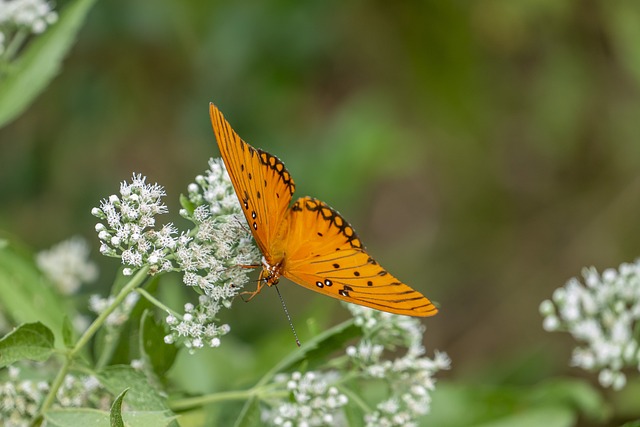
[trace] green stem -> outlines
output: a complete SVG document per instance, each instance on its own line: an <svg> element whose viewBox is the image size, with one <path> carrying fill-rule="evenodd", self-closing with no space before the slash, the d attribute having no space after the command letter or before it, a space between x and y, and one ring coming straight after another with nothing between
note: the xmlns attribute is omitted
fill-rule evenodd
<svg viewBox="0 0 640 427"><path fill-rule="evenodd" d="M29 34L29 31L21 27L15 34L11 40L5 51L1 57L5 63L9 63L23 44Z"/></svg>
<svg viewBox="0 0 640 427"><path fill-rule="evenodd" d="M40 413L44 413L53 403L56 397L57 392L63 382L65 377L68 372L72 362L72 358L68 355L64 360L63 364L53 382L51 386L50 390L45 399L43 403L41 408Z"/></svg>
<svg viewBox="0 0 640 427"><path fill-rule="evenodd" d="M201 406L212 403L224 401L247 400L262 393L262 389L256 387L246 390L215 393L191 398L179 399L168 403L171 410L176 412L188 410L192 408Z"/></svg>
<svg viewBox="0 0 640 427"><path fill-rule="evenodd" d="M300 349L296 349L278 363L263 376L253 388L247 390L239 391L224 392L190 398L180 399L169 403L170 408L175 411L182 411L206 404L222 401L237 400L248 400L253 397L259 397L268 393L271 396L285 396L289 393L286 391L272 391L269 382L277 373L285 370L305 357L308 352L316 348L320 342L335 334L340 332L354 324L353 318L346 321L327 330L303 344Z"/></svg>
<svg viewBox="0 0 640 427"><path fill-rule="evenodd" d="M346 395L351 403L355 403L359 407L361 408L364 413L372 412L372 408L358 395L350 389L343 387L339 387L340 391Z"/></svg>
<svg viewBox="0 0 640 427"><path fill-rule="evenodd" d="M306 354L317 347L319 343L331 336L349 327L354 324L354 319L349 319L325 331L306 342L298 349L292 352L277 364L262 377L256 385L256 387L260 387L266 384L271 380L273 376L305 358Z"/></svg>
<svg viewBox="0 0 640 427"><path fill-rule="evenodd" d="M105 322L107 318L124 300L129 294L142 284L147 276L148 271L148 267L144 267L136 273L126 285L121 290L114 299L114 300L94 321L79 339L71 350L67 353L63 364L52 384L50 389L39 411L41 414L48 410L54 402L58 390L62 384L66 375L69 371L75 355L82 349Z"/></svg>
<svg viewBox="0 0 640 427"><path fill-rule="evenodd" d="M167 306L157 299L146 290L143 288L139 288L135 290L138 293L154 305L162 310L167 312L177 318L181 319L182 317L181 315Z"/></svg>

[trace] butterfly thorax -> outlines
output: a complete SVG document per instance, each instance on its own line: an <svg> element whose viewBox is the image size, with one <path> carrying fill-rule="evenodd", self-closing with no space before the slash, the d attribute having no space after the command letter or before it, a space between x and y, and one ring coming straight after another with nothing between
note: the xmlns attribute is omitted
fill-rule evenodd
<svg viewBox="0 0 640 427"><path fill-rule="evenodd" d="M262 260L262 264L263 268L260 274L259 280L262 282L263 281L269 286L277 284L281 275L282 269L282 262L271 265L263 255Z"/></svg>

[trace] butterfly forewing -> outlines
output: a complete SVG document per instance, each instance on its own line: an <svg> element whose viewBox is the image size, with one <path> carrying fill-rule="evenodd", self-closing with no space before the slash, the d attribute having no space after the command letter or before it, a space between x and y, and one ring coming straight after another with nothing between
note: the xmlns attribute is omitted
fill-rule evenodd
<svg viewBox="0 0 640 427"><path fill-rule="evenodd" d="M288 209L295 187L293 180L281 161L268 153L254 148L242 140L232 128L219 110L214 104L210 104L210 114L214 132L224 162L252 233L263 254L269 259L270 251L274 244L278 242L278 234L283 219Z"/></svg>
<svg viewBox="0 0 640 427"><path fill-rule="evenodd" d="M423 295L400 281L385 270L367 253L352 227L334 210L319 200L306 197L298 200L289 210L289 231L285 249L286 254L283 275L297 283L313 290L338 299L392 313L416 316L430 316L437 313L435 306Z"/></svg>

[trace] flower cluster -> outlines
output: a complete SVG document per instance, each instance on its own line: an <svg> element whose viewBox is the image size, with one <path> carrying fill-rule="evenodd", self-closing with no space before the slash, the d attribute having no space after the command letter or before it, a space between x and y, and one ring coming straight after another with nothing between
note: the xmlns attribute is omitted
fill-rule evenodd
<svg viewBox="0 0 640 427"><path fill-rule="evenodd" d="M624 263L617 269L607 269L600 276L594 267L583 269L583 284L578 278L572 278L562 287L555 290L551 300L542 301L540 311L544 317L543 326L546 331L567 331L578 341L585 344L574 349L572 357L572 365L591 371L599 371L599 382L604 387L623 388L626 383L626 377L622 369L631 367L640 370L640 345L637 333L640 319L640 259L634 263Z"/></svg>
<svg viewBox="0 0 640 427"><path fill-rule="evenodd" d="M9 366L6 380L0 383L0 418L3 422L2 426L11 427L25 427L30 425L34 418L50 387L47 382L30 379L20 379L21 370L14 366ZM112 398L101 386L98 380L92 376L81 376L67 375L61 387L56 394L58 405L62 407L90 407L105 410L109 408Z"/></svg>
<svg viewBox="0 0 640 427"><path fill-rule="evenodd" d="M183 209L179 213L185 218L194 223L195 228L184 241L179 242L175 251L175 261L183 273L183 282L188 286L196 288L200 294L197 306L185 304L185 312L181 317L170 313L165 320L172 331L164 338L167 343L180 342L189 349L197 349L205 346L216 347L220 345L220 337L230 331L229 324L218 324L217 315L221 307L230 308L233 299L249 280L248 276L249 270L243 266L258 264L260 257L260 253L249 231L229 177L221 159L210 159L209 170L203 175L196 176L195 183L189 184L187 196L182 198Z"/></svg>
<svg viewBox="0 0 640 427"><path fill-rule="evenodd" d="M342 408L348 403L347 395L359 396L355 401L364 411L364 425L371 427L417 426L416 419L429 412L431 400L430 396L435 387L434 375L439 371L450 368L450 360L445 353L436 352L433 359L424 356L425 352L422 342L424 328L417 319L383 312L351 304L345 304L353 315L355 324L362 329L362 339L355 345L346 348L346 358L337 358L342 361L335 364L327 371L317 370L304 373L295 372L290 375L282 374L274 378L274 387L286 389L285 398L278 400L272 399L265 402L270 406L262 412L263 421L275 426L311 426L330 425L343 426L347 424ZM375 408L369 407L366 387L362 387L363 381L371 383L384 382L390 394L384 400L375 404ZM359 389L346 392L350 385L344 378L358 378ZM401 353L401 349L406 349L405 354L394 358L389 355Z"/></svg>
<svg viewBox="0 0 640 427"><path fill-rule="evenodd" d="M61 294L68 295L75 293L83 283L89 283L96 280L98 272L97 265L89 260L89 248L87 243L82 237L73 237L54 246L48 250L43 251L37 254L36 258L36 262L39 268L56 287Z"/></svg>
<svg viewBox="0 0 640 427"><path fill-rule="evenodd" d="M105 321L105 326L114 327L124 324L128 319L131 312L135 306L139 298L139 294L135 293L130 293L124 300L122 304L115 308L115 310L108 315ZM99 315L110 306L113 304L115 297L111 296L106 298L103 298L98 295L91 295L89 299L89 310Z"/></svg>
<svg viewBox="0 0 640 427"><path fill-rule="evenodd" d="M392 395L386 400L377 404L375 410L365 415L366 426L416 426L416 418L429 412L431 400L430 394L435 388L434 376L438 371L450 369L450 359L445 353L436 352L433 359L426 357L422 339L425 329L417 319L405 316L400 316L351 304L346 304L363 332L363 338L357 345L348 347L346 352L363 378L386 380ZM385 351L397 351L401 346L407 349L405 354L394 359L384 359Z"/></svg>
<svg viewBox="0 0 640 427"><path fill-rule="evenodd" d="M290 374L280 374L275 377L274 384L285 387L289 394L289 401L280 404L262 413L263 421L276 426L305 426L310 427L332 425L344 425L345 421L340 409L348 403L348 398L335 387L330 385L337 380L337 375L334 371L327 374L312 372L303 373L294 372Z"/></svg>
<svg viewBox="0 0 640 427"><path fill-rule="evenodd" d="M147 267L151 275L175 270L182 273L184 284L197 290L199 294L198 305L186 304L184 314L169 311L166 322L170 330L164 341L168 343L178 343L190 349L196 349L206 346L217 347L220 343L220 337L229 331L229 326L218 322L217 314L221 308L230 308L233 299L248 281L249 270L243 266L258 264L261 254L252 239L229 177L220 159L211 159L207 173L196 177L195 182L189 185L187 195L181 198L182 207L180 214L194 224L194 229L179 234L177 229L172 223L157 228L155 216L168 212L161 200L166 191L158 184L148 185L144 177L134 174L131 183L122 182L119 195L113 195L102 201L100 208L93 208L92 213L103 221L96 225L102 254L120 258L125 267L124 274L129 275L143 267Z"/></svg>
<svg viewBox="0 0 640 427"><path fill-rule="evenodd" d="M146 183L146 177L134 174L131 183L122 182L120 188L120 196L113 195L101 202L101 207L92 209L92 214L108 224L98 223L95 228L101 241L100 252L104 255L120 258L125 267L124 274L129 275L144 265L148 265L153 273L161 271L169 271L174 267L166 257L167 251L175 248L177 241L174 236L178 232L172 224L165 225L159 230L155 229L155 215L167 213L168 209L160 199L166 195L164 188L156 184L152 185Z"/></svg>
<svg viewBox="0 0 640 427"><path fill-rule="evenodd" d="M0 0L0 55L4 54L6 41L10 46L12 43L21 44L25 37L23 32L37 34L44 32L48 26L56 22L58 17L56 13L48 2L43 0ZM13 48L17 50L19 46Z"/></svg>
<svg viewBox="0 0 640 427"><path fill-rule="evenodd" d="M37 413L40 404L43 400L49 388L48 382L43 381L19 380L20 369L9 365L8 372L8 381L4 381L0 383L0 417L8 427L17 427L28 426Z"/></svg>
<svg viewBox="0 0 640 427"><path fill-rule="evenodd" d="M108 410L114 398L102 386L96 377L89 375L76 376L68 373L65 377L62 385L56 394L58 404L63 407L71 407L75 408L88 407L104 410Z"/></svg>
<svg viewBox="0 0 640 427"><path fill-rule="evenodd" d="M191 349L195 349L202 348L206 345L210 347L218 347L220 344L220 337L226 334L230 331L230 327L227 323L219 325L215 323L216 315L220 308L216 300L206 295L200 295L198 307L188 302L184 307L185 312L180 319L171 314L167 316L166 322L172 330L171 334L164 336L165 343L171 344L178 340L182 340L186 348Z"/></svg>

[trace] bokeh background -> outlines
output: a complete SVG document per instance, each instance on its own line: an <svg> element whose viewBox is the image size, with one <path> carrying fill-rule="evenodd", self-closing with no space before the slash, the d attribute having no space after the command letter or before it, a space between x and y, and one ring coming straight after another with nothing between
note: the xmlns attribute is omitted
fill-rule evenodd
<svg viewBox="0 0 640 427"><path fill-rule="evenodd" d="M567 335L543 333L537 305L584 266L613 267L640 256L640 2L513 0L392 2L380 1L170 1L138 2L112 0L97 2L59 76L24 114L0 131L0 227L37 251L77 233L90 239L104 275L91 291L107 293L118 263L100 258L90 210L136 171L167 187L170 214L165 219L187 227L178 215L178 197L218 152L208 119L208 102L215 101L243 139L282 158L296 181L298 195L313 195L335 207L352 223L372 254L396 275L440 304L441 314L427 320L426 348L446 350L454 361L449 379L480 382L534 383L552 375L584 375L567 365L574 342ZM248 304L237 304L228 314L236 338L250 345L273 329L289 330L275 293L268 290ZM312 312L339 321L347 312L336 302L288 284L280 287L300 330Z"/></svg>

